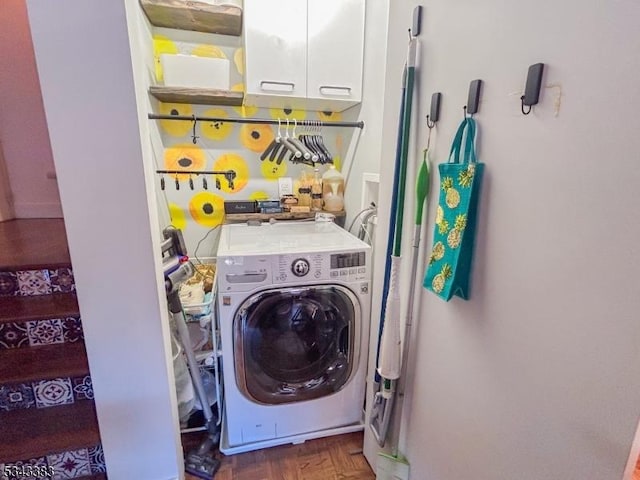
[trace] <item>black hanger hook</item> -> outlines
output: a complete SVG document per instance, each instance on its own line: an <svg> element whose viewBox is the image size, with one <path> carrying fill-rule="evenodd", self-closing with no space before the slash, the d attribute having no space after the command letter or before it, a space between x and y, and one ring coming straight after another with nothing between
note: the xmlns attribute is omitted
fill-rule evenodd
<svg viewBox="0 0 640 480"><path fill-rule="evenodd" d="M427 125L428 128L431 129L435 127L436 123L430 121L430 115L426 115Z"/></svg>
<svg viewBox="0 0 640 480"><path fill-rule="evenodd" d="M520 97L521 101L521 110L522 114L527 115L530 113L531 113L532 107L533 106L529 105L529 108L526 112L524 108L525 106L524 99L525 101L525 97L524 95Z"/></svg>
<svg viewBox="0 0 640 480"><path fill-rule="evenodd" d="M197 119L195 115L192 115L193 122L192 141L193 144L196 144L199 137L196 135L196 131Z"/></svg>

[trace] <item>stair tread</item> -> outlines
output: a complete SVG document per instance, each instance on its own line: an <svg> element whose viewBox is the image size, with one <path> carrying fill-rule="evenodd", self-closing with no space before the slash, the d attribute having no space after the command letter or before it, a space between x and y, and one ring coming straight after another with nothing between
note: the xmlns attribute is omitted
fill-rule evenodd
<svg viewBox="0 0 640 480"><path fill-rule="evenodd" d="M23 269L34 269L66 266L70 266L70 258L65 228L63 219L19 219L0 222L0 270Z"/></svg>
<svg viewBox="0 0 640 480"><path fill-rule="evenodd" d="M68 343L19 348L0 350L0 383L18 383L63 377L79 377L89 374L89 369L84 342Z"/></svg>
<svg viewBox="0 0 640 480"><path fill-rule="evenodd" d="M13 462L33 458L41 457L49 454L95 446L100 442L100 438L95 409L93 402L84 401L69 405L40 409L35 408L14 410L0 413L0 462Z"/></svg>
<svg viewBox="0 0 640 480"><path fill-rule="evenodd" d="M0 303L2 307L0 310L0 323L19 322L75 316L79 315L79 310L76 293L58 293L60 294L29 296L20 296L0 297Z"/></svg>

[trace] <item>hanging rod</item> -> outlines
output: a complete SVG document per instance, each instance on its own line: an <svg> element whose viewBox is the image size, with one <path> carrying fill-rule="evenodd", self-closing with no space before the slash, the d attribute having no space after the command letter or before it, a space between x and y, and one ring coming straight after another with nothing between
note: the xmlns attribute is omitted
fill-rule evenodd
<svg viewBox="0 0 640 480"><path fill-rule="evenodd" d="M149 113L148 118L152 120L172 120L214 122L243 123L250 124L264 124L277 125L279 120L248 118L224 118L210 117L188 116L162 115ZM303 126L340 127L364 128L364 121L354 122L327 122L310 120L297 121L298 127ZM285 123L288 119L284 118L280 121L281 124Z"/></svg>
<svg viewBox="0 0 640 480"><path fill-rule="evenodd" d="M202 170L188 170L185 169L181 170L156 170L156 173L161 174L173 174L196 175L204 174L207 175L220 175L231 176L235 178L236 174L235 170L212 171Z"/></svg>

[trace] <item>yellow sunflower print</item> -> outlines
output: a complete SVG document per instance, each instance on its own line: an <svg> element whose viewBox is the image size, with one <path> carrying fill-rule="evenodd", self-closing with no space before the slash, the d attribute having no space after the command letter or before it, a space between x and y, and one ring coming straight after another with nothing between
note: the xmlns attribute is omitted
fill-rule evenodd
<svg viewBox="0 0 640 480"><path fill-rule="evenodd" d="M191 201L189 203L189 211L193 219L200 225L210 228L216 227L222 223L224 216L224 201L222 197L208 192L200 192L192 197Z"/></svg>
<svg viewBox="0 0 640 480"><path fill-rule="evenodd" d="M192 132L193 122L185 120L161 120L160 125L163 131L172 136L177 137L183 137ZM164 103L161 102L159 108L159 113L163 115L180 116L193 116L193 111L191 105L186 104Z"/></svg>
<svg viewBox="0 0 640 480"><path fill-rule="evenodd" d="M342 119L342 115L340 112L322 111L318 111L317 114L320 121L326 122L341 121Z"/></svg>
<svg viewBox="0 0 640 480"><path fill-rule="evenodd" d="M263 191L255 191L249 195L249 200L257 201L266 200L270 199L271 198L269 194L267 192Z"/></svg>
<svg viewBox="0 0 640 480"><path fill-rule="evenodd" d="M204 136L208 139L219 141L226 139L230 134L233 129L233 123L227 122L207 121L205 122L199 122L200 127ZM221 109L208 109L203 114L204 117L217 118L228 118L227 112Z"/></svg>
<svg viewBox="0 0 640 480"><path fill-rule="evenodd" d="M240 130L240 138L244 147L254 152L259 153L263 153L275 138L272 127L268 125L258 124L243 124Z"/></svg>
<svg viewBox="0 0 640 480"><path fill-rule="evenodd" d="M179 51L177 45L167 37L162 35L153 35L153 50L155 69L155 76L158 83L163 83L163 72L160 57L161 54L178 54Z"/></svg>
<svg viewBox="0 0 640 480"><path fill-rule="evenodd" d="M276 180L279 178L284 177L287 173L287 166L288 162L286 160L278 164L274 161L266 160L261 162L261 172L265 179L270 180Z"/></svg>
<svg viewBox="0 0 640 480"><path fill-rule="evenodd" d="M191 54L195 56L203 57L214 58L226 59L228 57L225 54L218 46L205 44L202 44L197 46L192 50Z"/></svg>
<svg viewBox="0 0 640 480"><path fill-rule="evenodd" d="M269 111L271 117L275 120L279 119L283 121L283 126L285 126L287 117L290 121L290 127L293 127L294 125L292 121L294 119L299 122L305 120L306 116L306 111L302 110L296 110L289 108L270 108Z"/></svg>
<svg viewBox="0 0 640 480"><path fill-rule="evenodd" d="M186 216L184 210L178 205L174 203L169 203L168 208L171 221L171 225L183 231L186 227Z"/></svg>
<svg viewBox="0 0 640 480"><path fill-rule="evenodd" d="M227 153L220 156L214 163L213 170L223 171L234 170L236 174L233 184L233 188L230 188L226 179L222 176L219 177L221 190L227 193L235 193L240 191L247 185L249 178L249 169L245 160L239 155L232 153Z"/></svg>
<svg viewBox="0 0 640 480"><path fill-rule="evenodd" d="M177 144L166 149L164 155L164 164L166 170L196 170L194 171L204 170L206 162L205 152L198 146L191 144ZM182 181L188 179L190 175L188 174L171 174L172 177Z"/></svg>

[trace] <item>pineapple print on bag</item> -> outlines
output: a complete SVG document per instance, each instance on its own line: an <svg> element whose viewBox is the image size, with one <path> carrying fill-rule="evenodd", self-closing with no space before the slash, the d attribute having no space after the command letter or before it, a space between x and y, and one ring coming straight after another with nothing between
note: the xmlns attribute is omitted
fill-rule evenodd
<svg viewBox="0 0 640 480"><path fill-rule="evenodd" d="M435 263L437 261L443 258L443 257L445 253L445 247L443 243L441 242L437 242L434 246L432 252L430 256L429 264Z"/></svg>
<svg viewBox="0 0 640 480"><path fill-rule="evenodd" d="M455 248L459 247L462 239L462 234L467 222L467 218L466 214L460 214L456 217L453 229L449 233L447 237L447 243L451 248Z"/></svg>
<svg viewBox="0 0 640 480"><path fill-rule="evenodd" d="M452 273L452 269L449 264L445 264L442 269L440 273L436 275L433 279L432 286L436 293L440 293L444 288L446 281L451 277Z"/></svg>
<svg viewBox="0 0 640 480"><path fill-rule="evenodd" d="M459 185L465 188L467 188L471 186L475 172L475 164L469 164L467 168L459 173L458 180Z"/></svg>
<svg viewBox="0 0 640 480"><path fill-rule="evenodd" d="M441 189L446 192L445 202L449 208L456 208L460 203L460 195L458 191L453 187L454 183L453 178L449 177L445 177L442 182Z"/></svg>
<svg viewBox="0 0 640 480"><path fill-rule="evenodd" d="M462 232L454 227L449 233L447 237L447 243L449 247L454 249L460 246L462 236L461 234Z"/></svg>
<svg viewBox="0 0 640 480"><path fill-rule="evenodd" d="M435 222L438 226L441 223L444 217L444 212L443 208L439 205L438 204Z"/></svg>
<svg viewBox="0 0 640 480"><path fill-rule="evenodd" d="M449 208L455 208L460 204L460 200L461 200L459 192L454 188L451 188L447 190L446 195L446 203Z"/></svg>
<svg viewBox="0 0 640 480"><path fill-rule="evenodd" d="M448 221L443 219L438 225L439 231L440 234L445 235L446 235L449 230L449 223Z"/></svg>
<svg viewBox="0 0 640 480"><path fill-rule="evenodd" d="M454 227L454 228L461 231L466 227L467 219L467 215L465 214L460 214L456 216Z"/></svg>

